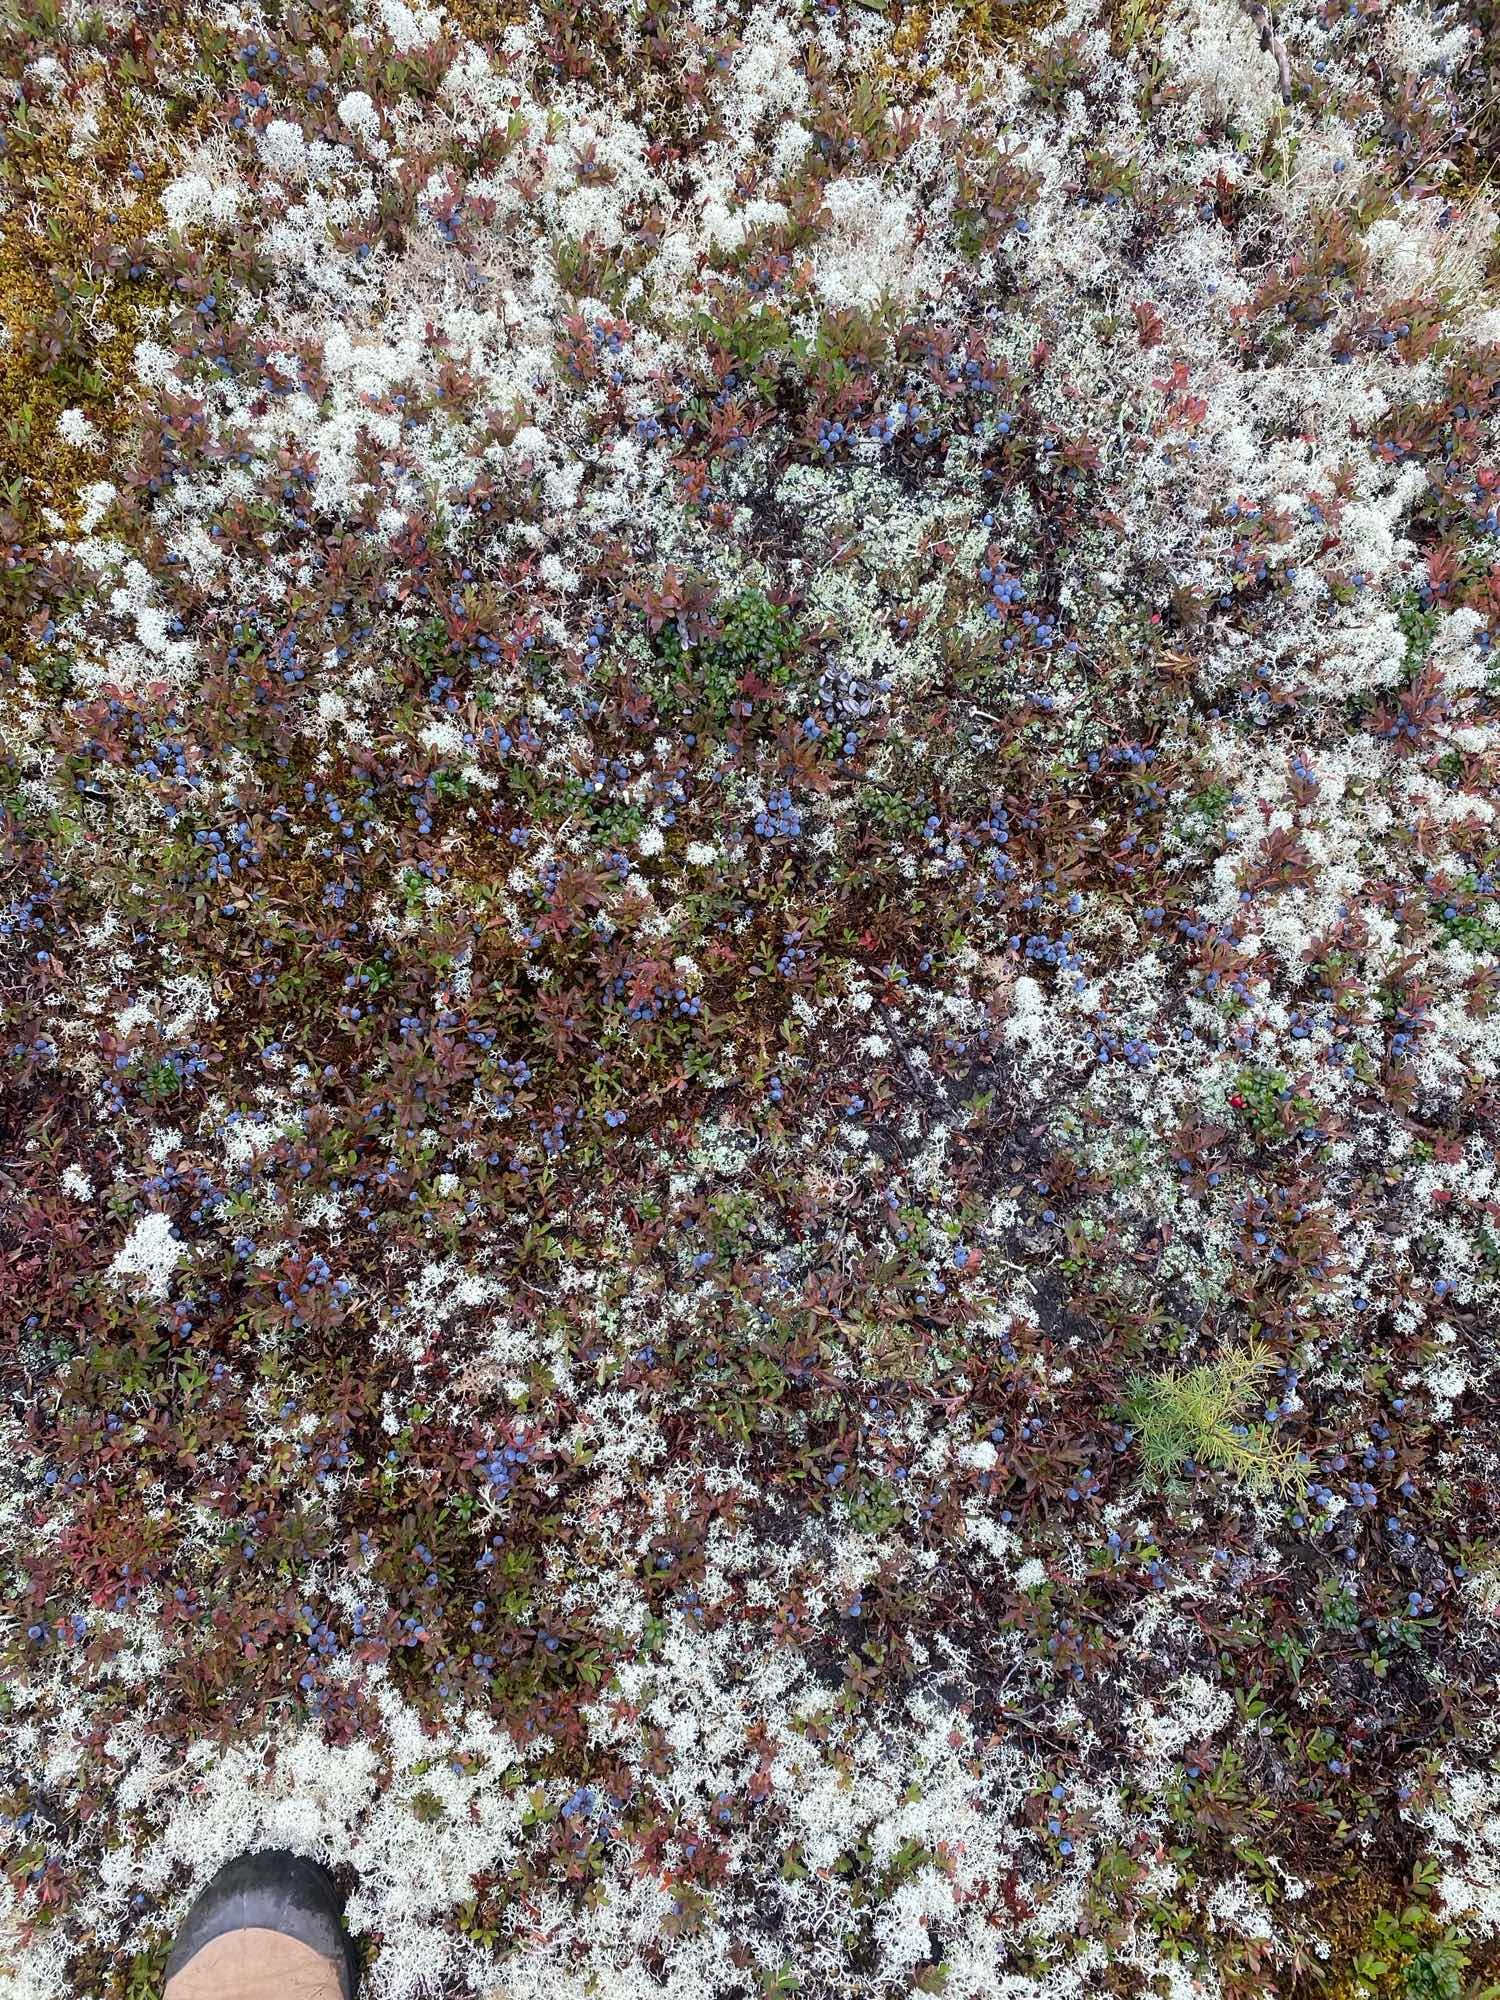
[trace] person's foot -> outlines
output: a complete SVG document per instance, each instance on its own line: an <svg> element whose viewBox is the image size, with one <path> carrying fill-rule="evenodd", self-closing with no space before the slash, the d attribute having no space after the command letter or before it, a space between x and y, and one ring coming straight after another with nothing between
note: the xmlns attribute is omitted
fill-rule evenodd
<svg viewBox="0 0 1500 2000"><path fill-rule="evenodd" d="M219 1871L190 1908L167 1960L163 2000L353 2000L358 1964L342 1920L342 1900L329 1873L313 1861L282 1850L264 1850L236 1857Z"/></svg>

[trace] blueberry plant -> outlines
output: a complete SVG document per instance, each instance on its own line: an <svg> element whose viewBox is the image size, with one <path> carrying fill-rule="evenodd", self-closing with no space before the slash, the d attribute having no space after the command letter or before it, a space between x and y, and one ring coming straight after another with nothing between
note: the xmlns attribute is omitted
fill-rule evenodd
<svg viewBox="0 0 1500 2000"><path fill-rule="evenodd" d="M0 25L0 702L0 1271L5 1289L0 1656L1 1969L16 1992L146 1998L194 1890L247 1843L286 1842L339 1864L373 1995L1071 1996L1479 2000L1500 1991L1500 1478L1494 1329L1500 1301L1500 325L1492 11L1383 0L920 7L892 0L627 0L629 4L18 0Z"/></svg>

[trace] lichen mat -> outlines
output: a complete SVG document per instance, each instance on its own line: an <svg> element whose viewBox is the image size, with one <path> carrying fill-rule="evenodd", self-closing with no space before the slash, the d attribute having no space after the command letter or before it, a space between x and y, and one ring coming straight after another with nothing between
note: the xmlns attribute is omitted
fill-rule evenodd
<svg viewBox="0 0 1500 2000"><path fill-rule="evenodd" d="M0 779L3 783L0 1522L0 1993L154 2000L175 1926L220 1862L266 1842L337 1866L370 2000L895 2000L1480 1999L1500 1976L1496 1457L1500 368L1495 5L1074 4L313 7L18 0L1 27Z"/></svg>

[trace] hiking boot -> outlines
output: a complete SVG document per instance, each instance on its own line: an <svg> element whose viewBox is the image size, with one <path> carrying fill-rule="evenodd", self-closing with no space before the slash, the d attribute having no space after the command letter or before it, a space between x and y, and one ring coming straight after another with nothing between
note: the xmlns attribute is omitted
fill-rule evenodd
<svg viewBox="0 0 1500 2000"><path fill-rule="evenodd" d="M163 2000L354 2000L358 1963L342 1920L342 1900L328 1871L310 1860L280 1849L239 1855L224 1866L201 1893L187 1914L167 1960Z"/></svg>

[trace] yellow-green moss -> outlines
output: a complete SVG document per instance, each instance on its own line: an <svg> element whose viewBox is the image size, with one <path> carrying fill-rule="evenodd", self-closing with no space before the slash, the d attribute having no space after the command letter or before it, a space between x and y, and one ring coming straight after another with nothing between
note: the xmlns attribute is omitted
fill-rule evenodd
<svg viewBox="0 0 1500 2000"><path fill-rule="evenodd" d="M1060 16L1064 0L963 0L958 10L963 26L958 47L978 68L1004 50L1017 49ZM922 6L905 8L890 38L879 73L889 88L903 96L922 95L934 86L945 70L931 50L932 8Z"/></svg>
<svg viewBox="0 0 1500 2000"><path fill-rule="evenodd" d="M1285 1906L1285 1918L1302 1967L1289 1988L1291 1996L1317 1995L1319 2000L1461 2000L1497 2000L1500 1948L1461 1939L1425 1894L1404 1893L1400 1884L1361 1871L1340 1881L1315 1884L1303 1899ZM1326 1958L1314 1947L1327 1946Z"/></svg>
<svg viewBox="0 0 1500 2000"><path fill-rule="evenodd" d="M13 146L0 180L6 214L0 229L0 316L7 337L0 344L0 476L25 501L54 508L71 528L76 524L77 496L83 484L103 476L114 459L110 447L128 425L134 352L147 311L168 296L161 281L99 280L86 356L70 376L48 367L31 349L32 340L81 279L89 247L104 233L122 241L161 227L159 195L172 170L155 141L145 152L141 178L125 179L139 110L128 87L119 87L103 60L79 81L84 102L91 86L104 93L94 112L99 126L89 149L74 158L68 148L76 127L76 106L66 102L36 110L25 145ZM69 406L81 409L101 434L97 445L80 448L58 434L58 419Z"/></svg>

